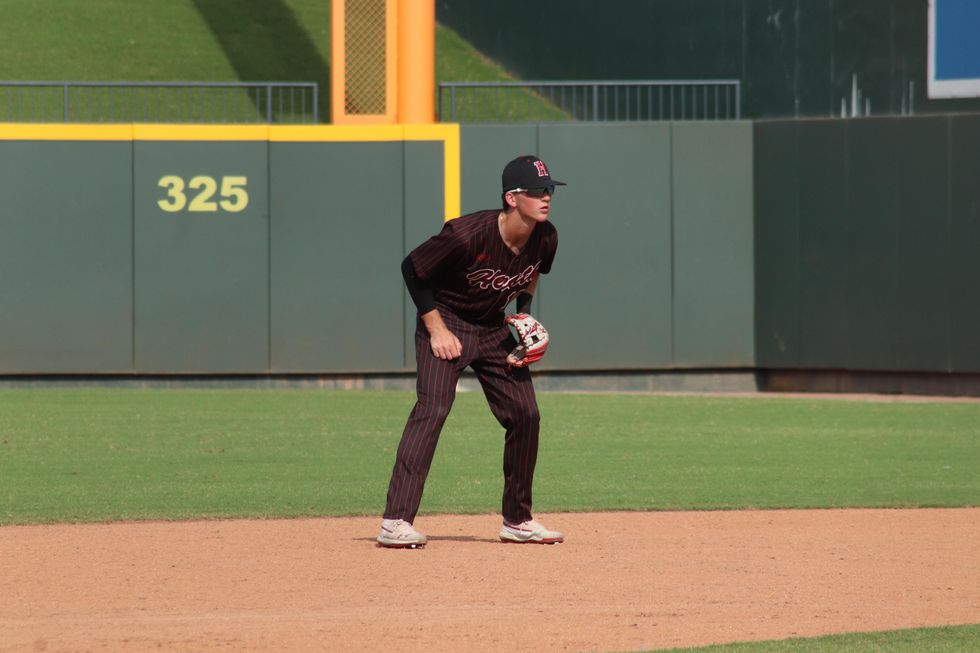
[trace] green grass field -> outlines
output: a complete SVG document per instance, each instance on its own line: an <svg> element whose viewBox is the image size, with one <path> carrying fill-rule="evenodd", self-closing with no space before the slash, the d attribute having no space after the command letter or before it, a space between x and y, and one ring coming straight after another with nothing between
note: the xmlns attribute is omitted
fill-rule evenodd
<svg viewBox="0 0 980 653"><path fill-rule="evenodd" d="M980 642L980 626L963 626L838 635L818 638L804 638L767 642L742 643L695 648L671 649L669 653L878 653L964 653L978 650Z"/></svg>
<svg viewBox="0 0 980 653"><path fill-rule="evenodd" d="M5 0L3 8L5 30L0 45L0 80L196 81L316 81L326 86L329 76L330 48L330 2L326 0L143 0L137 4L125 0ZM441 27L437 31L437 80L506 79L505 71L483 57L451 31Z"/></svg>
<svg viewBox="0 0 980 653"><path fill-rule="evenodd" d="M378 515L383 506L387 481L402 425L414 401L413 393L388 391L330 391L306 389L257 389L18 388L0 390L0 524L119 520L334 515ZM912 403L764 398L541 394L542 442L536 481L536 509L550 511L854 507L971 506L980 502L980 403ZM486 513L498 511L501 484L502 433L479 393L461 393L444 430L422 506L422 513ZM883 651L966 652L980 650L980 625L732 645L689 650L723 653Z"/></svg>
<svg viewBox="0 0 980 653"><path fill-rule="evenodd" d="M0 523L254 516L365 515L379 512L401 429L415 399L412 393L386 391L126 389L9 389L0 391ZM541 394L542 441L536 485L536 507L541 511L950 506L976 505L980 496L980 403L902 403L750 398ZM498 510L502 436L480 393L462 393L443 433L422 507L423 512L480 513Z"/></svg>

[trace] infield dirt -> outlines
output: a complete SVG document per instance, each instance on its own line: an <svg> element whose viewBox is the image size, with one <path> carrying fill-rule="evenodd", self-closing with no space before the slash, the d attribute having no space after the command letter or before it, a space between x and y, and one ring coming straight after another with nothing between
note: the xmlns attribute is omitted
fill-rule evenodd
<svg viewBox="0 0 980 653"><path fill-rule="evenodd" d="M497 540L497 516L423 516L415 524L431 538L421 551L379 549L373 545L379 519L245 520L1 527L2 576L0 580L0 651L378 651L626 651L738 641L980 622L980 509L890 510L846 510L555 514L538 516L568 536L562 545L504 545Z"/></svg>

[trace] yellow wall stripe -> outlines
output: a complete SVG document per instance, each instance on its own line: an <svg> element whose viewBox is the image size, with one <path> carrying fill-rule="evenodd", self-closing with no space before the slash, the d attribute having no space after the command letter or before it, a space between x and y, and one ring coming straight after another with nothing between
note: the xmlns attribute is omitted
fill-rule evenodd
<svg viewBox="0 0 980 653"><path fill-rule="evenodd" d="M0 123L0 140L89 141L123 141L132 140L134 126L130 124L96 125L90 124L49 124L27 123Z"/></svg>
<svg viewBox="0 0 980 653"><path fill-rule="evenodd" d="M269 128L269 140L277 142L362 142L395 141L404 140L404 129L398 125L274 125Z"/></svg>
<svg viewBox="0 0 980 653"><path fill-rule="evenodd" d="M319 142L442 141L444 149L444 219L448 220L460 214L460 132L458 124L378 125L183 125L157 124L0 123L0 140L49 141L219 141Z"/></svg>
<svg viewBox="0 0 980 653"><path fill-rule="evenodd" d="M444 219L447 221L460 215L461 205L461 174L460 131L458 124L426 124L422 125L404 125L404 140L421 141L442 141L444 149L444 186L445 190L444 201Z"/></svg>
<svg viewBox="0 0 980 653"><path fill-rule="evenodd" d="M144 141L266 141L269 137L269 127L265 125L196 125L135 124L133 128L133 139Z"/></svg>

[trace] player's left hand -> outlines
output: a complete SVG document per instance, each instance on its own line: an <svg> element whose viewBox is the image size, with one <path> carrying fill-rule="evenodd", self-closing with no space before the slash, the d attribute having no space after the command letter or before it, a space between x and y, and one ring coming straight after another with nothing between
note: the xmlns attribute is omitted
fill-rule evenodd
<svg viewBox="0 0 980 653"><path fill-rule="evenodd" d="M547 350L551 338L544 326L529 314L519 313L505 316L505 322L514 327L517 332L519 344L507 357L508 364L514 367L525 367L540 360Z"/></svg>

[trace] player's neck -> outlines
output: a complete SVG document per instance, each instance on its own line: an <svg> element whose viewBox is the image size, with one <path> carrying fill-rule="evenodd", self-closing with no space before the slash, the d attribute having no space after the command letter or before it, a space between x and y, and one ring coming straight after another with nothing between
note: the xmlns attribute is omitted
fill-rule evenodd
<svg viewBox="0 0 980 653"><path fill-rule="evenodd" d="M523 216L516 210L501 211L498 217L498 225L500 234L504 242L513 253L517 254L522 251L535 227L536 222L532 219Z"/></svg>

